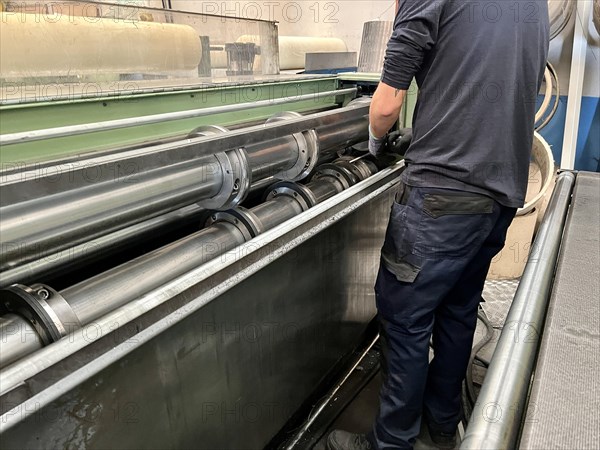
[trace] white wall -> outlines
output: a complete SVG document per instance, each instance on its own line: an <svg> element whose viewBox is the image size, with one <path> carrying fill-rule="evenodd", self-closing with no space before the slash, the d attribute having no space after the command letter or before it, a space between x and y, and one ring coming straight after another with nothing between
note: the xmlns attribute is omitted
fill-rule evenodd
<svg viewBox="0 0 600 450"><path fill-rule="evenodd" d="M364 22L377 19L386 20L394 20L396 0L340 0L336 1L318 0L301 0L297 1L275 0L239 1L225 0L206 1L192 0L171 0L172 9L258 19L279 21L279 34L283 36L339 37L346 42L349 51L359 52L363 26Z"/></svg>

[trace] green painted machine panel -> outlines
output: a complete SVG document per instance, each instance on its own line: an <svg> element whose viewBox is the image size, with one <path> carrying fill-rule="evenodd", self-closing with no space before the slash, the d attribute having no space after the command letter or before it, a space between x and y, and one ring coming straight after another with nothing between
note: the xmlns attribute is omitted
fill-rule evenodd
<svg viewBox="0 0 600 450"><path fill-rule="evenodd" d="M351 98L340 96L318 97L307 101L293 102L294 97L312 93L316 94L337 89L340 81L334 77L292 80L231 85L209 85L181 90L97 98L65 100L40 103L6 105L0 106L0 133L4 134L89 123L149 115L282 98L291 99L289 104L261 107L235 112L126 128L3 146L0 150L0 160L3 169L15 166L130 145L177 136L185 135L197 127L204 125L221 125L226 126L238 123L266 119L278 112L293 110L303 112L347 102Z"/></svg>

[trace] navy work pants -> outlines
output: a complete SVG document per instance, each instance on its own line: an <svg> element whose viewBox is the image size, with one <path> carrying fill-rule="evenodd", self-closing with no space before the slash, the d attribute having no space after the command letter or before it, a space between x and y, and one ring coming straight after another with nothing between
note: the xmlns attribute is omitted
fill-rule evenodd
<svg viewBox="0 0 600 450"><path fill-rule="evenodd" d="M380 394L380 409L369 440L379 449L399 449L412 447L419 433L422 415L433 430L455 433L460 417L461 385L468 365L477 319L477 313L486 276L492 259L503 248L507 230L517 210L503 206L487 196L459 191L435 188L412 188L401 184L394 203L382 252L382 260L375 288L381 333L383 385ZM434 359L429 363L429 343L432 336Z"/></svg>

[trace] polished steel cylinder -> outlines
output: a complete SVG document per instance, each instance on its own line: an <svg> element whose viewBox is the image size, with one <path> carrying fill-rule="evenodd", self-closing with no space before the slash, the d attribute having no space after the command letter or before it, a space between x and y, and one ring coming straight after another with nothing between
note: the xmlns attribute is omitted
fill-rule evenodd
<svg viewBox="0 0 600 450"><path fill-rule="evenodd" d="M2 272L0 272L0 288L17 283L27 283L63 272L76 267L79 268L92 263L100 258L106 258L131 246L145 241L150 238L188 226L194 222L199 220L204 211L199 205L191 205L180 209L125 228L69 248L48 255L44 257Z"/></svg>
<svg viewBox="0 0 600 450"><path fill-rule="evenodd" d="M219 223L178 241L61 291L61 295L66 299L82 324L86 324L98 317L152 290L226 252L231 250L245 242L244 236L235 226L225 223Z"/></svg>
<svg viewBox="0 0 600 450"><path fill-rule="evenodd" d="M336 123L320 127L316 129L319 141L321 157L334 155L337 150L341 147L346 147L360 143L368 140L368 118L365 116L348 121L342 124Z"/></svg>
<svg viewBox="0 0 600 450"><path fill-rule="evenodd" d="M21 356L32 352L43 346L42 340L34 328L27 320L16 314L7 314L0 317L0 344L2 349L0 352L0 368L16 360Z"/></svg>
<svg viewBox="0 0 600 450"><path fill-rule="evenodd" d="M518 448L517 441L526 407L531 378L540 343L540 337L548 306L551 288L575 178L574 174L566 172L559 175L558 180L535 241L493 356L463 439L460 450L507 449Z"/></svg>
<svg viewBox="0 0 600 450"><path fill-rule="evenodd" d="M204 198L210 198L218 193L222 182L220 166L214 161L205 160L181 163L162 169L152 170L137 177L97 184L78 190L8 206L1 209L0 236L2 251L0 258L0 269L5 270L30 261L42 258L64 249L135 223L142 218L148 219L175 210Z"/></svg>
<svg viewBox="0 0 600 450"><path fill-rule="evenodd" d="M249 162L251 167L252 179L253 182L270 177L287 170L294 166L299 156L297 144L295 140L292 136L284 136L269 141L266 143L255 144L246 147Z"/></svg>
<svg viewBox="0 0 600 450"><path fill-rule="evenodd" d="M302 212L302 208L299 203L290 197L281 196L260 205L259 205L251 210L260 220L265 229L271 229Z"/></svg>
<svg viewBox="0 0 600 450"><path fill-rule="evenodd" d="M342 190L341 185L324 180L319 180L309 183L307 186L312 192L317 200L318 204L338 194Z"/></svg>
<svg viewBox="0 0 600 450"><path fill-rule="evenodd" d="M190 204L215 197L225 183L223 162L211 155L198 160L186 161L164 167L143 172L136 176L95 183L91 180L88 186L5 206L0 209L2 220L0 224L0 244L2 251L0 258L0 271L19 269L15 274L38 268L37 262L60 252L178 209ZM269 136L269 140L246 146L246 150L251 180L236 180L242 187L246 182L258 183L262 180L276 175L285 179L286 171L290 171L290 178L295 178L293 172L304 167L304 163L300 159L301 149L295 137L290 135L277 137ZM338 148L367 138L367 121L364 116L344 123L327 124L316 129L319 142L313 143L323 150L318 159L332 156ZM31 267L24 266L33 263Z"/></svg>

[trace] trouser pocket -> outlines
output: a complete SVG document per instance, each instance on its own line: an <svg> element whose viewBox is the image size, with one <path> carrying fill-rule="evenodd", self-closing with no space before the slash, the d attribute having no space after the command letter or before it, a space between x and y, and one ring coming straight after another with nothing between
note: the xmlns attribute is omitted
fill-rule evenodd
<svg viewBox="0 0 600 450"><path fill-rule="evenodd" d="M418 234L413 250L419 256L430 258L460 258L478 249L485 241L493 227L493 217L495 202L492 198L482 195L463 192L459 193L427 193L423 196L422 213Z"/></svg>
<svg viewBox="0 0 600 450"><path fill-rule="evenodd" d="M413 254L414 247L416 240L418 227L419 215L416 209L411 206L410 200L411 192L408 186L401 184L398 190L393 204L385 240L381 255L382 263L391 273L395 275L398 281L406 283L410 283L414 282L420 271L420 259Z"/></svg>

